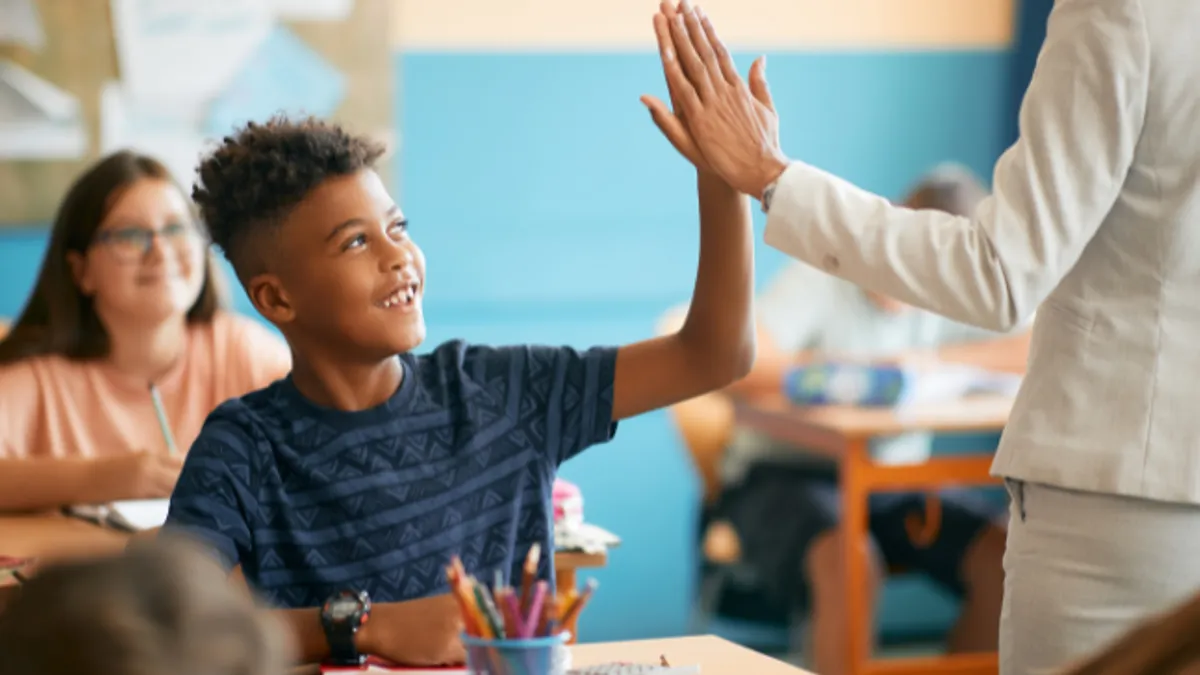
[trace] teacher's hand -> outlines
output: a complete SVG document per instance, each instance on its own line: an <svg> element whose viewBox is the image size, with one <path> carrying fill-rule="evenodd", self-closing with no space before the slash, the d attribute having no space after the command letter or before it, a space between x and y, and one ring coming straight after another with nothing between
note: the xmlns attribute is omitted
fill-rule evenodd
<svg viewBox="0 0 1200 675"><path fill-rule="evenodd" d="M674 112L654 96L643 96L641 100L648 107L655 122L673 146L699 169L711 171L721 176L731 187L757 198L785 169L788 161L779 145L778 122L765 76L765 61L761 56L751 67L748 86L738 74L728 52L705 15L685 2L677 9L664 0L654 22L663 67Z"/></svg>

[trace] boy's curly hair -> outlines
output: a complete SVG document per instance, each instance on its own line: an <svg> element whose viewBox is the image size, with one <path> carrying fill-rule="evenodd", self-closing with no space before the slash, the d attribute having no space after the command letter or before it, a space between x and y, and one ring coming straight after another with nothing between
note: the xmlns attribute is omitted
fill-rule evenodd
<svg viewBox="0 0 1200 675"><path fill-rule="evenodd" d="M261 260L253 253L261 247L246 244L260 233L274 229L315 187L330 178L349 175L372 168L385 151L383 144L348 132L338 125L311 117L294 120L280 114L263 123L251 122L223 140L213 152L202 160L198 168L199 178L191 194L212 237L243 280L261 271Z"/></svg>

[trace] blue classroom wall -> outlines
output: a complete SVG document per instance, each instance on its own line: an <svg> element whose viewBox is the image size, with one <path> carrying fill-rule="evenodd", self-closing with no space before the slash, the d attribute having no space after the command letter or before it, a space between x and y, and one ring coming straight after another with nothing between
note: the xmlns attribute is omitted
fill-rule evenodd
<svg viewBox="0 0 1200 675"><path fill-rule="evenodd" d="M395 57L399 83L395 109L402 142L396 161L401 203L429 260L427 312L430 345L455 336L483 342L535 342L581 346L647 338L659 313L689 296L698 252L693 174L660 137L637 99L644 92L662 94L661 73L652 54L490 54L409 52ZM986 177L1001 149L1008 111L1009 59L1004 51L894 53L770 53L768 70L788 152L890 197L898 198L922 171L943 160L960 160ZM697 480L663 412L623 422L615 440L566 464L562 475L583 487L589 519L619 533L625 541L607 568L594 572L603 585L581 624L588 641L683 634L692 598ZM45 244L44 230L33 228L0 233L0 315L13 316L25 300ZM954 606L945 599L905 585L888 593L883 624L914 626L913 616L901 622L895 608L914 611L929 624L943 624ZM778 269L784 257L761 245L761 219L757 280L761 284ZM251 311L239 291L237 308Z"/></svg>

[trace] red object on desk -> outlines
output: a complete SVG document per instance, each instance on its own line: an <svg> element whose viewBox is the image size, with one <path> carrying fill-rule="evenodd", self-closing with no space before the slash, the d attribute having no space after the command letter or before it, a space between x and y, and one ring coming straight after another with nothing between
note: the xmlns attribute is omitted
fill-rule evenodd
<svg viewBox="0 0 1200 675"><path fill-rule="evenodd" d="M403 675L466 675L467 671L465 666L461 665L455 666L429 666L415 667L394 665L371 656L364 665L359 667L349 666L336 666L328 664L321 664L320 673L338 674L361 673L397 673Z"/></svg>

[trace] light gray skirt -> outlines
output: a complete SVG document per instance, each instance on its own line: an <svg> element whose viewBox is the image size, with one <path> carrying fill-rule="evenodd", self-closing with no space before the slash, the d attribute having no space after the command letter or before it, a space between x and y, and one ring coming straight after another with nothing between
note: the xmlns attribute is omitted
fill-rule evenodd
<svg viewBox="0 0 1200 675"><path fill-rule="evenodd" d="M1067 490L1038 484L1008 481L1012 504L1004 565L1006 576L999 645L1001 675L1040 675L1054 673L1101 648L1152 615L1162 612L1200 591L1200 506Z"/></svg>

